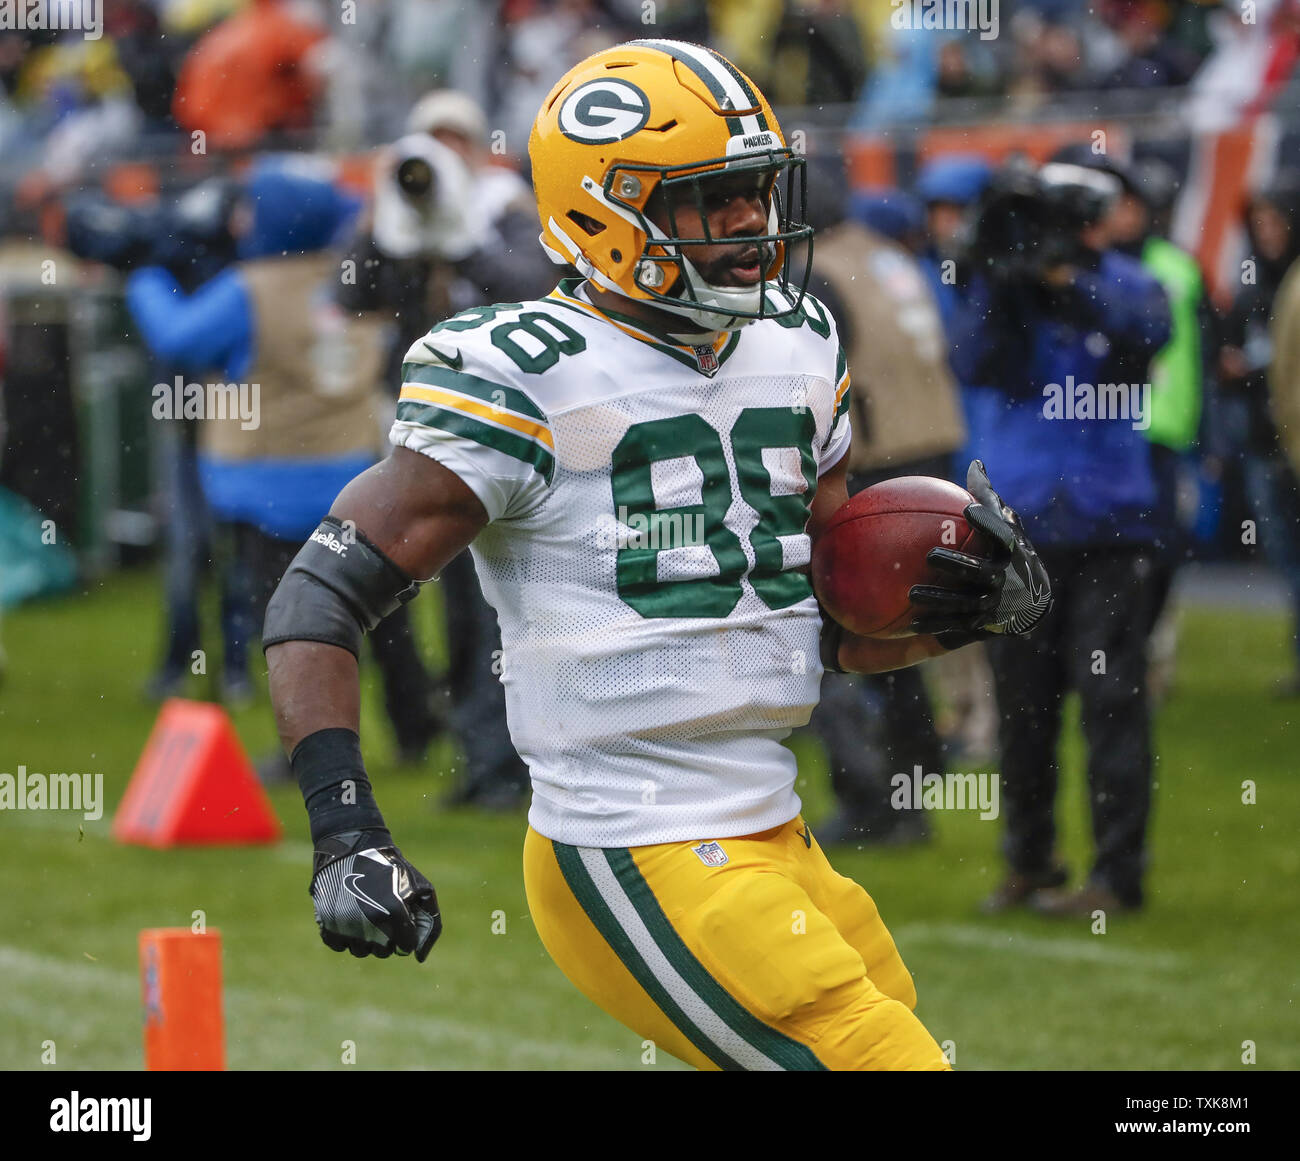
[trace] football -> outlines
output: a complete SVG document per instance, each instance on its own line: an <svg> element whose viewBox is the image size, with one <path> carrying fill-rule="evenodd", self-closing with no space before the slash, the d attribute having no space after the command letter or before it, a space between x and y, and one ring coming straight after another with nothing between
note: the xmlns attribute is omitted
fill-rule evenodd
<svg viewBox="0 0 1300 1161"><path fill-rule="evenodd" d="M854 495L838 509L814 545L811 564L813 584L822 605L839 624L858 635L882 638L908 636L914 613L909 594L914 585L943 585L952 583L926 563L928 550L940 546L983 556L983 538L965 521L964 509L976 501L969 492L955 484L936 477L908 476L881 482Z"/></svg>

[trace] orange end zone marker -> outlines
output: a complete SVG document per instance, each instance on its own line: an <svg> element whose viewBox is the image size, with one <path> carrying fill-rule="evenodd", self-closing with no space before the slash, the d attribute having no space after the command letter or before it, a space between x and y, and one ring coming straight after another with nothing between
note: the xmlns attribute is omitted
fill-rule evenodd
<svg viewBox="0 0 1300 1161"><path fill-rule="evenodd" d="M144 1063L147 1071L224 1071L224 1034L223 1030L220 933L214 928L200 935L187 928L143 929L138 936L144 1017Z"/></svg>
<svg viewBox="0 0 1300 1161"><path fill-rule="evenodd" d="M112 834L116 841L163 848L181 845L275 842L282 831L268 797L246 755L227 714L220 706L172 697L162 707L113 821Z"/></svg>

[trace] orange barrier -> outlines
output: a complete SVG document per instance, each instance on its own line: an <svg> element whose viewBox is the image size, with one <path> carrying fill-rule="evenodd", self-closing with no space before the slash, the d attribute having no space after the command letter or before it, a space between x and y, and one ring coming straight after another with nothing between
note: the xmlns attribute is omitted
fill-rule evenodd
<svg viewBox="0 0 1300 1161"><path fill-rule="evenodd" d="M147 1071L212 1071L225 1070L222 1006L221 949L220 932L213 930L200 934L185 928L143 929L138 936L144 1017L144 1065Z"/></svg>
<svg viewBox="0 0 1300 1161"><path fill-rule="evenodd" d="M164 703L114 819L112 834L117 841L161 848L188 844L273 842L283 831L224 709L213 704L173 698Z"/></svg>

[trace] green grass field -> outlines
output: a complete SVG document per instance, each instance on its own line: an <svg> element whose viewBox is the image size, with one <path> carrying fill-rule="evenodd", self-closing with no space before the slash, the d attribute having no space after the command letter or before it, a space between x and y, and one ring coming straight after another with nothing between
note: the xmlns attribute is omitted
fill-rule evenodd
<svg viewBox="0 0 1300 1161"><path fill-rule="evenodd" d="M456 757L445 745L421 773L391 768L371 687L367 707L370 765L379 800L405 851L436 883L445 918L445 932L429 961L354 959L328 952L318 940L306 891L310 849L297 788L277 787L272 796L289 836L275 847L158 851L120 846L108 838L109 818L83 824L79 813L0 813L6 884L0 914L0 1067L39 1070L43 1041L55 1041L58 1069L133 1069L143 1066L136 933L147 926L189 926L195 909L223 934L228 1065L234 1069L341 1069L342 1041L356 1042L356 1067L371 1069L643 1069L640 1039L579 996L546 957L526 911L520 862L524 818L436 810ZM1112 917L1106 935L1092 935L1087 923L1020 915L988 921L975 908L1000 875L999 826L962 813L937 817L938 840L926 848L832 855L837 867L871 891L917 980L921 1017L939 1041L952 1041L960 1069L1241 1069L1243 1040L1255 1042L1258 1069L1300 1069L1297 981L1300 785L1295 704L1271 698L1287 659L1279 616L1184 609L1178 681L1157 723L1158 777L1148 911L1137 917ZM75 598L17 609L3 623L10 673L0 692L0 771L103 772L109 810L119 801L154 716L139 694L157 656L160 593L152 573L118 575ZM1062 803L1063 847L1076 870L1086 866L1088 845L1079 742L1068 735ZM815 826L829 809L824 763L814 741L796 737L806 815ZM240 735L253 755L274 745L266 703L236 715ZM432 625L435 596L414 606L422 626ZM1257 805L1242 805L1242 780L1257 783ZM498 910L507 916L503 935L491 930ZM655 1069L684 1067L660 1053Z"/></svg>

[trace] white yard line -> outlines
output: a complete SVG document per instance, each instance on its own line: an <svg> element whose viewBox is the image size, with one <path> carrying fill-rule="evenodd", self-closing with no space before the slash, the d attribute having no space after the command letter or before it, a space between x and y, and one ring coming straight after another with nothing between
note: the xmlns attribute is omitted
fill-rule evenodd
<svg viewBox="0 0 1300 1161"><path fill-rule="evenodd" d="M923 944L966 947L1054 961L1170 971L1183 966L1186 957L1172 952L1142 950L1109 946L1105 935L1088 935L1078 938L1011 932L977 924L919 922L897 926L893 931L897 943L905 950L906 945ZM1079 920L1079 930L1086 932L1088 920Z"/></svg>
<svg viewBox="0 0 1300 1161"><path fill-rule="evenodd" d="M521 1036L504 1024L490 1027L468 1021L360 1005L331 1011L331 1017L357 1045L360 1057L366 1054L365 1033L401 1033L415 1048L425 1044L430 1051L418 1066L437 1069L453 1057L458 1061L489 1053L519 1069L606 1069L626 1066L640 1045L629 1031L629 1053L623 1056L607 1050ZM23 984L34 983L27 1007L46 1003L51 986L69 991L78 1003L100 1003L116 1005L133 1030L139 1025L140 981L134 972L34 953L12 946L0 945L0 975L5 979L7 995L0 1005L24 1006ZM320 1025L320 1006L304 998L243 986L228 986L223 989L228 1039L237 1040L251 1029L264 1029L280 1024L296 1026L301 1043L301 1029ZM303 1068L300 1054L285 1067ZM336 1052L321 1062L330 1065L339 1058ZM257 1066L264 1068L273 1063L263 1058ZM133 1067L134 1059L121 1066ZM380 1063L371 1057L365 1063Z"/></svg>

